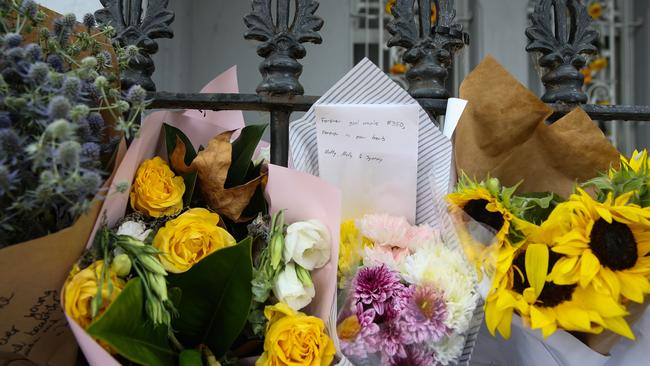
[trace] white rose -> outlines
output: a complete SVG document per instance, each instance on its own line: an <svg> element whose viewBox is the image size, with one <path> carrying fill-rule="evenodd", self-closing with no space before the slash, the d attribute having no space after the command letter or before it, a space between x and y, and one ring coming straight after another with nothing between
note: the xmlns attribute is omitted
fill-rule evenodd
<svg viewBox="0 0 650 366"><path fill-rule="evenodd" d="M296 272L295 264L292 262L287 264L282 272L280 272L276 278L273 288L274 296L281 302L283 302L293 309L297 311L310 304L315 294L315 289L312 283L304 283L300 281Z"/></svg>
<svg viewBox="0 0 650 366"><path fill-rule="evenodd" d="M132 237L140 241L144 242L151 232L151 229L147 229L143 222L136 221L127 221L120 225L117 231L117 235L124 235Z"/></svg>
<svg viewBox="0 0 650 366"><path fill-rule="evenodd" d="M326 226L316 219L294 223L288 226L283 254L284 262L288 263L292 260L307 270L311 270L322 267L330 260L331 248L331 239L329 231Z"/></svg>

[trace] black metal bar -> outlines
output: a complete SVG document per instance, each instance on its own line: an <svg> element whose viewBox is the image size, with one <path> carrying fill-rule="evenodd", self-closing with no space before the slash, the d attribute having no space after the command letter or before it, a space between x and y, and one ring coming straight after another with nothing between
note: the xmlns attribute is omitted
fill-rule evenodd
<svg viewBox="0 0 650 366"><path fill-rule="evenodd" d="M317 96L264 96L252 94L203 94L156 92L149 95L151 102L148 109L188 109L211 110L243 110L272 111L276 110L285 111L306 111L321 97ZM595 105L588 104L579 106L595 120L605 121L610 120L637 121L650 121L650 106ZM427 111L436 115L444 115L446 111L447 99L417 99L421 106ZM555 111L553 118L558 118L577 107L573 105L557 103L548 105Z"/></svg>
<svg viewBox="0 0 650 366"><path fill-rule="evenodd" d="M542 80L546 90L542 100L548 103L562 102L567 103L586 103L589 97L583 92L584 77L579 70L586 65L585 55L592 55L598 52L596 45L598 34L591 26L592 20L585 7L580 0L539 0L530 18L532 24L526 31L529 42L525 50L539 54L538 65L545 71Z"/></svg>
<svg viewBox="0 0 650 366"><path fill-rule="evenodd" d="M291 112L287 110L276 109L271 111L270 116L271 151L270 154L271 162L274 164L284 166L288 166L288 156L289 128L289 120ZM277 148L279 147L287 147L285 148Z"/></svg>

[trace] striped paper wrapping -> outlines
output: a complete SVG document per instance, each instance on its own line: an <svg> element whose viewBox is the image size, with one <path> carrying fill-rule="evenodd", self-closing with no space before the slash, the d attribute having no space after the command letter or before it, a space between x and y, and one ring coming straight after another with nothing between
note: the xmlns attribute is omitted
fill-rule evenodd
<svg viewBox="0 0 650 366"><path fill-rule="evenodd" d="M417 189L416 224L424 223L441 228L447 241L453 249L461 250L452 223L448 216L444 196L452 187L452 144L438 129L431 120L429 116L407 92L393 81L381 70L366 58L359 63L318 100L314 105L325 104L410 104L417 105L419 109L418 174ZM294 169L319 176L317 142L314 108L313 106L303 117L290 125L290 159ZM477 305L470 327L466 334L466 340L463 352L457 363L458 366L468 365L483 318L483 303ZM337 312L334 306L329 321L329 328L339 350L336 329ZM352 365L340 354L341 358L339 365Z"/></svg>

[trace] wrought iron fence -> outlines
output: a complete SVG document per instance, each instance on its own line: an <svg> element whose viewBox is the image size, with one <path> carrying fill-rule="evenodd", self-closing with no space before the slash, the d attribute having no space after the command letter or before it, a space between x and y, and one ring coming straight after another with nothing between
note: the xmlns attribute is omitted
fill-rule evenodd
<svg viewBox="0 0 650 366"><path fill-rule="evenodd" d="M288 165L289 121L292 112L307 111L319 97L305 95L299 79L303 67L298 61L307 55L302 43L322 43L320 31L324 21L316 15L319 4L317 0L252 0L252 11L243 18L248 29L243 38L261 42L256 51L264 59L260 65L262 80L257 89L257 94L211 94L156 92L154 83L151 79L155 66L151 56L157 52L157 39L173 37L171 26L175 15L166 8L170 0L100 0L104 8L95 13L99 22L115 26L117 34L113 41L125 46L134 45L140 47L139 55L122 74L122 89L138 83L150 91L151 109L252 110L270 112L271 154L272 163L284 166ZM586 57L597 52L595 42L599 35L591 26L591 20L580 0L536 0L535 10L531 16L531 26L525 31L529 42L525 50L536 55L538 64L544 72L542 78L545 90L542 98L555 112L551 119L556 119L580 105L594 120L650 121L650 106L597 105L589 104L583 86L585 77L579 72L586 62ZM412 65L406 75L409 93L433 116L444 115L449 92L444 86L455 53L469 44L470 37L456 20L453 0L396 0L391 12L394 18L385 26L392 37L388 41L388 46L404 47L403 61ZM437 16L432 18L429 9L436 8Z"/></svg>

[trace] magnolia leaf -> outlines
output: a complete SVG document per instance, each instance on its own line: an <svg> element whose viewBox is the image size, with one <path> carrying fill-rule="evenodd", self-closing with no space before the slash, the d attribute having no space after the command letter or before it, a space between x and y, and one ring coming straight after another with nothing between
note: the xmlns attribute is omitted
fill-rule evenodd
<svg viewBox="0 0 650 366"><path fill-rule="evenodd" d="M86 330L91 336L106 343L119 354L134 363L155 366L177 366L178 355L169 345L167 334L167 327L163 326L155 327L146 315L144 307L144 291L141 279L135 278L130 280L116 299L100 317Z"/></svg>
<svg viewBox="0 0 650 366"><path fill-rule="evenodd" d="M181 302L177 306L180 316L172 320L173 327L177 332L179 340L188 348L195 348L202 344L208 346L215 354L219 358L225 354L244 328L252 300L251 280L253 267L251 256L252 239L249 237L236 245L216 251L195 265L188 272L169 276L168 280L171 286L180 288L182 292Z"/></svg>
<svg viewBox="0 0 650 366"><path fill-rule="evenodd" d="M243 128L239 137L232 144L232 162L229 168L225 186L229 188L246 183L247 173L253 166L252 161L254 154L267 126L266 125L253 125Z"/></svg>
<svg viewBox="0 0 650 366"><path fill-rule="evenodd" d="M188 137L179 129L168 124L164 124L165 144L172 169L181 174L188 172L190 170L182 171L177 169L187 166L192 163L197 154L192 145ZM178 146L181 150L176 152ZM179 141L181 142L181 146L179 147ZM176 154L181 156L173 156Z"/></svg>
<svg viewBox="0 0 650 366"><path fill-rule="evenodd" d="M192 200L195 187L198 175L196 171L194 171L183 175L185 186L185 191L183 201L185 206L190 206Z"/></svg>
<svg viewBox="0 0 650 366"><path fill-rule="evenodd" d="M530 285L533 289L536 299L540 295L545 284L548 272L549 258L549 252L548 247L544 244L530 244L527 249L525 255L526 276Z"/></svg>

